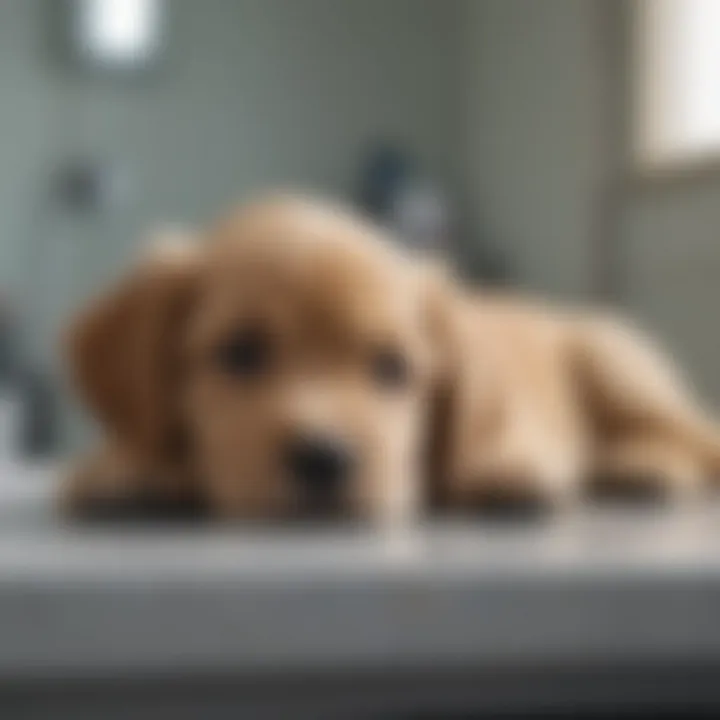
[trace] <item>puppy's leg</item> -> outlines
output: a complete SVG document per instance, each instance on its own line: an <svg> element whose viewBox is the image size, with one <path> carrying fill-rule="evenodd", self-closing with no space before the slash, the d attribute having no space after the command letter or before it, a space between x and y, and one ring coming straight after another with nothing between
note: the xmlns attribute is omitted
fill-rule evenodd
<svg viewBox="0 0 720 720"><path fill-rule="evenodd" d="M555 459L524 457L489 458L475 470L459 476L449 484L449 490L446 496L446 504L451 508L466 509L561 509L570 507L577 497L579 485L577 478L582 474L572 460L559 454Z"/></svg>
<svg viewBox="0 0 720 720"><path fill-rule="evenodd" d="M662 436L629 437L607 445L598 452L590 479L592 493L602 497L639 498L667 497L681 501L691 500L698 497L703 486L704 473L700 455L685 443Z"/></svg>
<svg viewBox="0 0 720 720"><path fill-rule="evenodd" d="M445 501L452 508L474 509L487 507L512 508L561 508L571 506L577 497L585 467L586 454L580 438L572 433L548 432L539 418L531 419L526 416L511 419L502 435L488 444L476 443L470 454L466 452L461 466L455 468L446 486Z"/></svg>
<svg viewBox="0 0 720 720"><path fill-rule="evenodd" d="M601 320L584 323L577 334L577 369L582 393L588 412L596 426L601 443L596 470L610 482L650 486L679 497L697 494L706 479L720 474L720 433L694 401L674 365L643 336L618 322Z"/></svg>

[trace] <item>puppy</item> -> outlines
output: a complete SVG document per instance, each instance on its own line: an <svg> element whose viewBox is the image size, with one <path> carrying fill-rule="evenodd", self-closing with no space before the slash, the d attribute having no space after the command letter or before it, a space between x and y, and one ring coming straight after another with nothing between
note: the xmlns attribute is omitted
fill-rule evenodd
<svg viewBox="0 0 720 720"><path fill-rule="evenodd" d="M79 391L107 434L107 447L80 465L64 491L65 502L73 509L144 499L197 499L217 515L263 517L347 514L380 518L415 515L430 401L442 347L424 268L414 265L373 227L337 209L285 198L257 203L225 218L194 245L155 252L78 319L70 334L70 363Z"/></svg>
<svg viewBox="0 0 720 720"><path fill-rule="evenodd" d="M650 339L621 319L590 311L553 308L517 297L470 293L459 289L454 299L454 364L450 374L449 429L440 479L442 491L453 505L466 506L498 499L530 500L553 505L572 504L584 491L692 499L720 473L720 430L691 397L672 361L654 346Z"/></svg>
<svg viewBox="0 0 720 720"><path fill-rule="evenodd" d="M280 198L252 204L229 215L193 242L166 244L141 262L119 285L92 303L70 329L70 367L80 394L101 425L106 440L97 454L81 462L63 487L63 505L73 512L140 501L198 504L220 517L355 516L399 523L414 519L428 500L456 509L499 498L530 499L557 505L571 502L592 480L628 487L647 487L690 498L720 466L720 435L688 396L671 363L626 324L583 312L551 309L532 302L469 291L449 275L399 249L375 227L345 211L307 200Z"/></svg>

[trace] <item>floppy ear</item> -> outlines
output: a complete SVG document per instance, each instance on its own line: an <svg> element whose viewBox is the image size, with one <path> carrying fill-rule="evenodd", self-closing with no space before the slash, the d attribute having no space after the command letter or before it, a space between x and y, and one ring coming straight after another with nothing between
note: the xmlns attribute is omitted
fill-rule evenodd
<svg viewBox="0 0 720 720"><path fill-rule="evenodd" d="M77 319L70 329L68 340L69 360L74 381L85 403L111 436L142 457L151 460L161 460L171 453L179 435L176 385L179 371L179 336L182 323L191 302L198 268L199 252L193 243L174 240L162 243L113 289L95 301Z"/></svg>

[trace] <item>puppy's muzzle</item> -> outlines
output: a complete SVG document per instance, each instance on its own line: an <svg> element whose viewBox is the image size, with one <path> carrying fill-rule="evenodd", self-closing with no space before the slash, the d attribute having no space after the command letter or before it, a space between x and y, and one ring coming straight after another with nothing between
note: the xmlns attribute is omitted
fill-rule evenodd
<svg viewBox="0 0 720 720"><path fill-rule="evenodd" d="M337 505L342 497L344 487L353 470L354 462L350 449L339 439L325 436L300 436L291 440L286 449L285 461L287 472L291 482L295 484L301 500L315 509L329 509Z"/></svg>

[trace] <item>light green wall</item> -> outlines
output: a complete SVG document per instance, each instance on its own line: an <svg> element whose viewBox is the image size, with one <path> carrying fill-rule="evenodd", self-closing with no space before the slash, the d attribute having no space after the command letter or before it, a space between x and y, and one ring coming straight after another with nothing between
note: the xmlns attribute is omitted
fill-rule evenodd
<svg viewBox="0 0 720 720"><path fill-rule="evenodd" d="M595 69L591 64L594 50L588 21L590 5L586 0L467 0L465 26L467 103L467 183L472 195L478 224L503 243L512 256L523 283L542 292L563 295L585 294L590 286L591 257L589 253L589 237L593 213L592 199L597 182L599 119Z"/></svg>
<svg viewBox="0 0 720 720"><path fill-rule="evenodd" d="M611 5L602 0L467 0L465 28L468 72L466 177L479 219L515 253L524 284L548 294L571 298L588 295L592 287L592 234L607 153L615 152L606 122L607 44L600 8ZM627 194L621 218L620 239L625 259L628 310L658 335L682 362L703 393L720 403L720 335L713 329L720 302L720 176L690 184L658 185Z"/></svg>
<svg viewBox="0 0 720 720"><path fill-rule="evenodd" d="M461 50L457 42L461 3L454 0L169 0L169 48L161 66L139 82L93 78L64 63L57 52L59 0L0 0L0 291L11 290L24 318L24 329L36 361L57 370L57 334L73 307L127 262L145 227L159 221L203 222L239 197L268 186L297 186L335 193L352 192L362 152L378 137L389 137L410 147L429 168L457 180L460 154L459 87ZM50 179L63 161L81 152L107 159L131 179L128 200L96 216L79 218L60 213L50 200ZM73 411L63 426L71 445L85 434Z"/></svg>
<svg viewBox="0 0 720 720"><path fill-rule="evenodd" d="M632 309L664 337L698 383L700 391L720 407L720 333L717 329L720 309L720 177L707 177L695 183L650 187L632 199L626 218L624 231L631 281L629 298Z"/></svg>
<svg viewBox="0 0 720 720"><path fill-rule="evenodd" d="M157 220L204 220L232 199L264 186L298 184L333 192L350 190L360 151L378 134L389 134L411 144L430 166L462 185L479 227L510 250L525 285L548 294L572 298L589 295L593 265L591 244L600 176L606 152L602 61L596 0L170 0L170 49L163 65L142 83L104 82L75 73L49 52L53 0L1 0L0 5L0 283L17 285L33 303L31 328L44 338L48 358L54 330L77 301L125 262L141 228ZM630 198L623 226L631 310L662 335L707 393L720 399L720 343L707 325L720 301L720 180L654 191ZM134 189L128 203L92 219L71 220L48 210L48 179L58 162L75 149L99 150L130 174Z"/></svg>
<svg viewBox="0 0 720 720"><path fill-rule="evenodd" d="M1 0L0 13L0 282L24 286L34 306L32 325L47 339L71 306L124 262L142 227L158 220L203 221L229 202L260 187L298 185L334 192L351 190L362 151L378 136L389 136L410 145L429 166L452 178L457 169L459 64L461 58L457 38L460 3L442 0L169 0L170 52L156 72L141 82L101 81L75 72L50 52L55 0ZM49 175L60 161L77 150L88 150L119 164L133 182L129 202L94 218L70 219L52 211L47 201Z"/></svg>

